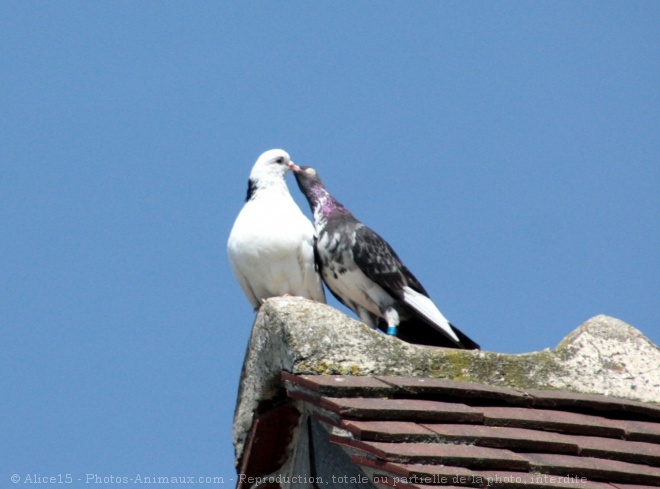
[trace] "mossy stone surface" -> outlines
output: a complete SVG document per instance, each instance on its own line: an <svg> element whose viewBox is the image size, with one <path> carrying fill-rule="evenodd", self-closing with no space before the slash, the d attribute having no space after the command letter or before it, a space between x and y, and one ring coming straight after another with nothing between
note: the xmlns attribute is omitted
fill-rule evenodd
<svg viewBox="0 0 660 489"><path fill-rule="evenodd" d="M408 344L374 330L329 306L297 297L281 297L267 300L256 318L245 358L234 421L234 442L238 460L253 419L253 413L260 402L272 399L281 392L280 372L284 370L298 374L325 375L394 375L450 379L524 390L531 389L553 389L609 395L648 402L660 402L660 349L633 327L617 319L601 315L590 319L567 336L556 348L522 354L511 354L426 347Z"/></svg>

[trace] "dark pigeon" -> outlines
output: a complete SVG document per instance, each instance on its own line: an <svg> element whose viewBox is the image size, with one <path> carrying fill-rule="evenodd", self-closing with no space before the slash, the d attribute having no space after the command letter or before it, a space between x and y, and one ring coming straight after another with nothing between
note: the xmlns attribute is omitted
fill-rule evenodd
<svg viewBox="0 0 660 489"><path fill-rule="evenodd" d="M401 261L396 253L384 239L354 217L349 210L330 195L315 170L290 163L300 189L307 199L313 213L317 236L316 257L323 278L330 291L340 302L357 313L361 321L373 328L378 328L403 340L412 343L466 349L479 349L479 345L449 323L432 301L422 285Z"/></svg>

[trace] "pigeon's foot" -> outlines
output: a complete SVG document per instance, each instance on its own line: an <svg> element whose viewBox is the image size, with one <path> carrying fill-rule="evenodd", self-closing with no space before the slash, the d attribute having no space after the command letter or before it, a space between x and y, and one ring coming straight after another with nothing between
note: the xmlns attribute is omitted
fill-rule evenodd
<svg viewBox="0 0 660 489"><path fill-rule="evenodd" d="M397 328L400 322L400 318L397 310L393 307L389 307L385 312L385 319L388 325L386 333L389 335L397 336Z"/></svg>

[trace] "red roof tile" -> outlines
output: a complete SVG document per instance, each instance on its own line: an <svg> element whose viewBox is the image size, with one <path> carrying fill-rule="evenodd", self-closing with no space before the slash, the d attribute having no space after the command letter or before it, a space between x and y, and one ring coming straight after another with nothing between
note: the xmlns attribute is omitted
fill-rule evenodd
<svg viewBox="0 0 660 489"><path fill-rule="evenodd" d="M376 379L397 388L399 392L403 391L414 394L441 394L447 397L489 399L495 399L515 403L521 403L528 399L528 396L523 392L481 384L440 379L412 377L391 377L377 376Z"/></svg>
<svg viewBox="0 0 660 489"><path fill-rule="evenodd" d="M524 457L507 450L486 448L469 445L416 443L389 443L360 441L344 437L330 437L333 442L353 448L376 456L382 460L405 463L429 463L471 468L505 469L512 470L527 470L530 466L529 462Z"/></svg>
<svg viewBox="0 0 660 489"><path fill-rule="evenodd" d="M485 481L488 487L496 489L504 488L509 489L518 489L541 488L550 487L560 489L613 489L609 484L605 483L591 481L583 477L569 476L559 476L548 474L493 471L482 471L474 473L478 480Z"/></svg>
<svg viewBox="0 0 660 489"><path fill-rule="evenodd" d="M380 473L389 473L401 479L405 478L407 483L419 484L451 484L454 480L457 485L462 478L466 479L473 478L476 473L469 469L462 467L442 465L405 464L370 458L357 455L353 455L351 461L357 464L375 469Z"/></svg>
<svg viewBox="0 0 660 489"><path fill-rule="evenodd" d="M639 463L660 467L660 445L651 443L628 441L598 437L580 437L578 440L581 456L602 458Z"/></svg>
<svg viewBox="0 0 660 489"><path fill-rule="evenodd" d="M660 469L643 465L589 457L575 457L563 455L551 454L528 453L523 455L530 463L534 470L544 473L566 476L578 473L589 479L617 482L635 482L654 485L660 485Z"/></svg>
<svg viewBox="0 0 660 489"><path fill-rule="evenodd" d="M611 486L617 489L648 489L652 486L634 484L614 483L610 483Z"/></svg>
<svg viewBox="0 0 660 489"><path fill-rule="evenodd" d="M631 413L642 414L656 418L660 418L660 405L656 405L651 403L645 403L624 399L592 394L578 393L552 390L552 391L530 390L525 392L532 397L534 406L566 407L573 406L608 411L626 411Z"/></svg>
<svg viewBox="0 0 660 489"><path fill-rule="evenodd" d="M618 424L602 417L569 412L541 409L510 407L484 407L479 408L484 415L485 424L493 426L508 426L561 432L602 436L608 436L622 438L626 432Z"/></svg>
<svg viewBox="0 0 660 489"><path fill-rule="evenodd" d="M280 405L269 411L256 417L247 441L247 456L243 458L240 472L248 479L270 473L279 468L284 460L288 445L292 438L294 429L297 424L300 413L294 407L286 405ZM251 485L240 479L236 489L243 489Z"/></svg>
<svg viewBox="0 0 660 489"><path fill-rule="evenodd" d="M569 476L570 477L546 474L505 471L489 471L471 470L458 467L416 464L401 464L368 459L354 455L350 460L359 465L375 469L378 476L383 476L387 473L391 474L389 480L378 478L381 482L394 487L401 487L401 483L411 485L423 489L442 488L447 489L449 483L454 487L485 487L497 489L503 488L510 489L546 488L567 489L613 489L612 485L606 483L591 481L583 477ZM627 486L620 489L648 489L649 486Z"/></svg>
<svg viewBox="0 0 660 489"><path fill-rule="evenodd" d="M300 386L312 392L325 396L332 396L340 392L342 397L381 397L393 393L395 389L390 385L380 381L373 377L361 376L327 376L295 375L288 372L282 372L282 380L288 383Z"/></svg>
<svg viewBox="0 0 660 489"><path fill-rule="evenodd" d="M298 376L284 373L288 396L306 403L316 418L343 429L346 436L330 435L330 441L345 448L351 455L351 461L368 469L379 480L372 481L378 486L408 489L462 487L506 489L647 489L660 483L660 406L615 398L556 391L520 391L445 380L395 377Z"/></svg>
<svg viewBox="0 0 660 489"><path fill-rule="evenodd" d="M505 427L441 424L422 424L422 426L438 434L441 440L445 442L472 444L489 447L517 449L535 451L549 451L561 453L578 453L578 447L575 440L555 433L532 430Z"/></svg>
<svg viewBox="0 0 660 489"><path fill-rule="evenodd" d="M643 421L623 420L618 422L625 432L625 438L629 440L653 443L660 444L660 423L655 423Z"/></svg>
<svg viewBox="0 0 660 489"><path fill-rule="evenodd" d="M432 431L420 425L413 422L387 421L370 421L342 420L338 426L350 432L357 438L363 440L396 442L429 441L438 440L438 435Z"/></svg>
<svg viewBox="0 0 660 489"><path fill-rule="evenodd" d="M443 486L418 484L408 483L389 477L385 475L381 475L376 483L376 486L382 489L389 489L390 487L394 487L398 489L457 489L462 486L457 486L447 485Z"/></svg>
<svg viewBox="0 0 660 489"><path fill-rule="evenodd" d="M462 422L480 422L484 419L481 413L463 404L411 399L378 399L356 398L323 398L319 401L318 406L347 417L363 419L394 420L445 421Z"/></svg>

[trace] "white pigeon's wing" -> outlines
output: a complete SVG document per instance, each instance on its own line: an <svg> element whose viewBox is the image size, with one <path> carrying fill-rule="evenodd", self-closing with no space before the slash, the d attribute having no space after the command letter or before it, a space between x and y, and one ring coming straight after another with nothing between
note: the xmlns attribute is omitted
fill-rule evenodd
<svg viewBox="0 0 660 489"><path fill-rule="evenodd" d="M241 288L252 306L256 310L260 307L261 303L256 296L254 291L251 286L247 278L236 265L234 262L233 257L231 252L228 252L229 259L232 270Z"/></svg>

